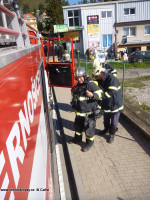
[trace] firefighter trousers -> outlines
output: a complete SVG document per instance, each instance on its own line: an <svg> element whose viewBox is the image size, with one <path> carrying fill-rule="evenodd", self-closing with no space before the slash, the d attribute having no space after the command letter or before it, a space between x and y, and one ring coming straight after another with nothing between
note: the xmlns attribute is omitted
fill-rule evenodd
<svg viewBox="0 0 150 200"><path fill-rule="evenodd" d="M84 131L87 139L94 141L92 140L94 140L95 132L96 124L96 120L93 118L80 116L76 116L74 125L75 133L78 135L82 135L83 130Z"/></svg>
<svg viewBox="0 0 150 200"><path fill-rule="evenodd" d="M116 113L104 113L104 127L107 128L114 130L118 129L117 128L120 115L120 112Z"/></svg>

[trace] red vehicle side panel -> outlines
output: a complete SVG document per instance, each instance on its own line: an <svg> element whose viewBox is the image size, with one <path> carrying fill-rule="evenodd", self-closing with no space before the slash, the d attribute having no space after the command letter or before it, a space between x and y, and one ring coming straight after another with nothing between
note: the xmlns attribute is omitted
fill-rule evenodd
<svg viewBox="0 0 150 200"><path fill-rule="evenodd" d="M47 197L54 198L51 172L50 167L50 162L48 145L49 141L46 128L43 105L40 76L39 64L41 60L41 54L39 49L37 49L31 53L0 69L0 189L0 199L9 199L10 197L16 199L37 199L38 196L47 200ZM37 158L43 162L38 164L37 162Z"/></svg>

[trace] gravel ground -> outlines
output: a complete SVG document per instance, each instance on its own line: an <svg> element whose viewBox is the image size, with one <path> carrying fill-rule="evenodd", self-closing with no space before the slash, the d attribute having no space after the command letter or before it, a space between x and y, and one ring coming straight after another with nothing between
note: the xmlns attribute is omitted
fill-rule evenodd
<svg viewBox="0 0 150 200"><path fill-rule="evenodd" d="M131 100L136 102L140 105L144 104L150 107L150 81L143 81L143 82L145 85L142 89L129 87L127 88L125 88L125 95L126 95L131 98Z"/></svg>

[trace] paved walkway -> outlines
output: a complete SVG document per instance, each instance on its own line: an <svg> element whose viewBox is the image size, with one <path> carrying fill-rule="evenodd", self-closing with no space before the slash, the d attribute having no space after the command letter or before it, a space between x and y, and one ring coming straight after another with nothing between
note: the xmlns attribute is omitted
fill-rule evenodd
<svg viewBox="0 0 150 200"><path fill-rule="evenodd" d="M107 143L107 135L103 137L98 135L98 131L103 128L103 118L99 118L97 122L95 141L94 145L89 152L83 153L80 145L71 144L67 143L72 163L79 194L81 200L150 200L150 140L145 137L146 136L141 135L130 127L128 127L126 122L122 120L121 121L118 126L119 130L116 135L114 143L111 144ZM56 95L57 100L66 139L67 142L71 140L74 135L73 126L75 115L69 103L71 99L70 89L62 88L54 88ZM83 145L85 141L85 135L83 141L81 145Z"/></svg>

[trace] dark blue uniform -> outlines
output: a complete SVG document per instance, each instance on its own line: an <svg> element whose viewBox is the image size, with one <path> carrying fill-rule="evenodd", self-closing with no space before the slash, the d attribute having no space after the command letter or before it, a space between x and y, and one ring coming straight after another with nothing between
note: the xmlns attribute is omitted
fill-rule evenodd
<svg viewBox="0 0 150 200"><path fill-rule="evenodd" d="M76 116L74 125L75 129L75 137L79 139L77 140L80 141L82 140L82 132L85 131L86 135L86 140L94 141L95 131L96 121L94 117L93 116L93 112L97 109L98 105L97 101L101 96L101 91L99 87L89 78L85 78L85 80L83 84L77 84L77 86L73 94L73 109L75 110ZM93 93L94 96L91 98L86 96L86 90L88 90Z"/></svg>
<svg viewBox="0 0 150 200"><path fill-rule="evenodd" d="M117 130L118 121L120 116L120 113L123 109L123 101L122 97L120 84L118 80L114 75L110 74L106 74L103 79L98 81L99 85L102 87L103 91L101 107L104 112L104 126L107 131L108 129L110 134L115 134L115 133Z"/></svg>

